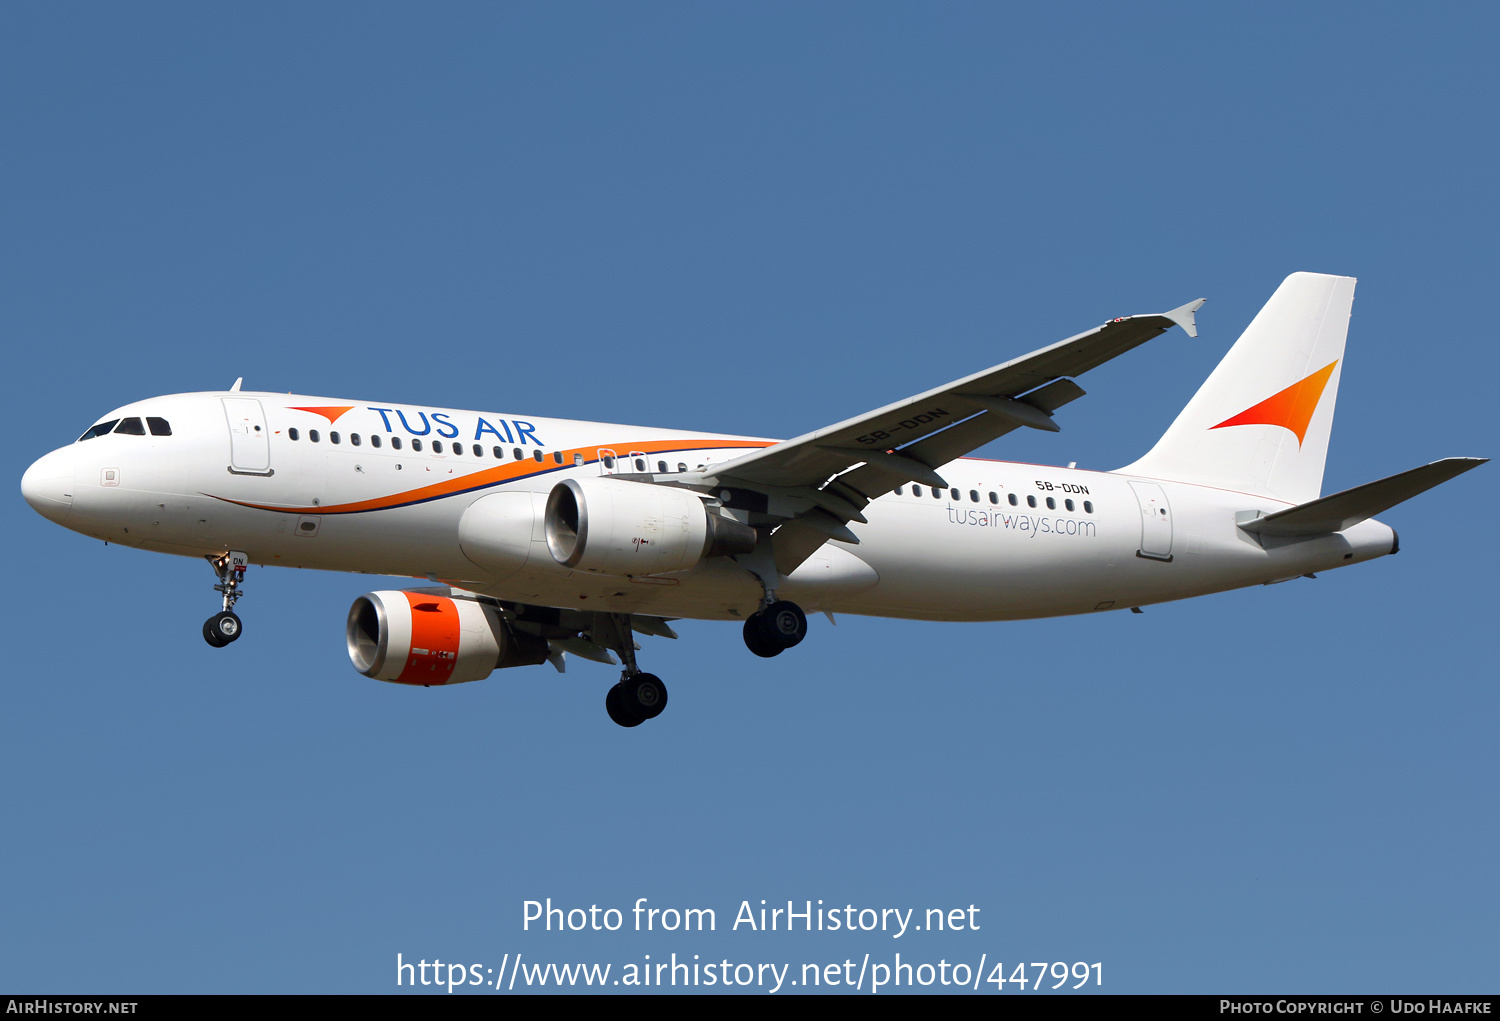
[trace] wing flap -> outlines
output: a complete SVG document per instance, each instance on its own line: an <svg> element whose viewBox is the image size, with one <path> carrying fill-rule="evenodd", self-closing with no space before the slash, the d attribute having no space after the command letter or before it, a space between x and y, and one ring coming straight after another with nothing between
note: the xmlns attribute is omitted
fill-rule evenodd
<svg viewBox="0 0 1500 1021"><path fill-rule="evenodd" d="M988 412L969 419L901 450L902 456L927 464L946 464L1020 427L1020 423L1013 417ZM838 477L838 483L851 487L869 499L874 499L909 481L928 481L912 475L902 477L875 464L867 463ZM1069 402L1085 395L1085 391L1070 379L1060 379L1018 399L1018 403L1050 418L1052 412ZM940 478L938 488L947 488Z"/></svg>

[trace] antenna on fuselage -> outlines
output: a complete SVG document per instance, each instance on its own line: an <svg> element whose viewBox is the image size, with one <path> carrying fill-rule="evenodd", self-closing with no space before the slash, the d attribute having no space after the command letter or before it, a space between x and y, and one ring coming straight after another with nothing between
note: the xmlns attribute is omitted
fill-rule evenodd
<svg viewBox="0 0 1500 1021"><path fill-rule="evenodd" d="M239 392L243 381L243 377L238 377L235 381L233 385L229 388L229 392Z"/></svg>

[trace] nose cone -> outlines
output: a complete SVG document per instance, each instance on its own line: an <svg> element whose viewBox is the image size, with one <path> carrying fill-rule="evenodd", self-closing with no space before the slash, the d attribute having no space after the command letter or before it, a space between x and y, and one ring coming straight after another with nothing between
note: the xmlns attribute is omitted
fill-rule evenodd
<svg viewBox="0 0 1500 1021"><path fill-rule="evenodd" d="M21 491L28 504L41 515L57 523L63 524L72 510L74 489L74 473L71 450L65 448L48 454L39 459L25 472L21 481Z"/></svg>

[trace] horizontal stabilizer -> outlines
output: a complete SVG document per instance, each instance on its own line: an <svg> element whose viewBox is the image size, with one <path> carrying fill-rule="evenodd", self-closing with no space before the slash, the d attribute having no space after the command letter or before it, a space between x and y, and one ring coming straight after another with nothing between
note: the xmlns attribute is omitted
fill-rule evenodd
<svg viewBox="0 0 1500 1021"><path fill-rule="evenodd" d="M1344 530L1486 462L1488 458L1448 458L1240 524L1241 529L1267 536L1290 537L1321 535Z"/></svg>

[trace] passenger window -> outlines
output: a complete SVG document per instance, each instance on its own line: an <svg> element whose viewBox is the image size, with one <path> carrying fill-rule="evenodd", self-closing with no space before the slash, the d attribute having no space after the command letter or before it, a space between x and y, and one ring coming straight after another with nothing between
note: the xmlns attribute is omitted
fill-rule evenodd
<svg viewBox="0 0 1500 1021"><path fill-rule="evenodd" d="M658 461L658 471L663 474L668 473L668 467L667 462L663 461Z"/></svg>
<svg viewBox="0 0 1500 1021"><path fill-rule="evenodd" d="M959 492L955 487L949 490L951 499L956 500L960 500L961 498Z"/></svg>
<svg viewBox="0 0 1500 1021"><path fill-rule="evenodd" d="M553 456L554 462L557 464L561 464L565 462L561 451L554 451Z"/></svg>
<svg viewBox="0 0 1500 1021"><path fill-rule="evenodd" d="M362 442L360 434L351 434L349 438L352 446L360 446Z"/></svg>
<svg viewBox="0 0 1500 1021"><path fill-rule="evenodd" d="M146 421L151 434L155 436L171 436L172 432L169 423L164 418L156 417L148 417Z"/></svg>
<svg viewBox="0 0 1500 1021"><path fill-rule="evenodd" d="M637 472L644 472L647 470L644 458L635 458L635 467Z"/></svg>
<svg viewBox="0 0 1500 1021"><path fill-rule="evenodd" d="M382 438L377 434L372 434L370 441L372 447L379 448L382 446Z"/></svg>
<svg viewBox="0 0 1500 1021"><path fill-rule="evenodd" d="M612 469L615 467L615 457L606 454L603 458L605 468Z"/></svg>
<svg viewBox="0 0 1500 1021"><path fill-rule="evenodd" d="M543 460L543 452L540 450L534 450L533 453L533 460L540 464Z"/></svg>
<svg viewBox="0 0 1500 1021"><path fill-rule="evenodd" d="M997 492L991 491L988 494L989 502L992 504L998 504L999 501Z"/></svg>
<svg viewBox="0 0 1500 1021"><path fill-rule="evenodd" d="M145 428L141 419L136 417L129 417L121 420L115 431L117 434L132 435L145 435Z"/></svg>
<svg viewBox="0 0 1500 1021"><path fill-rule="evenodd" d="M969 494L972 503L973 502L978 503L980 498L977 491L973 491L971 490Z"/></svg>
<svg viewBox="0 0 1500 1021"><path fill-rule="evenodd" d="M513 448L513 458L518 461L523 459L524 455L523 451L519 448Z"/></svg>
<svg viewBox="0 0 1500 1021"><path fill-rule="evenodd" d="M443 444L441 440L434 440L432 443L432 452L440 454L444 452Z"/></svg>
<svg viewBox="0 0 1500 1021"><path fill-rule="evenodd" d="M391 445L394 450L402 450L403 441L400 436L393 436L391 439Z"/></svg>
<svg viewBox="0 0 1500 1021"><path fill-rule="evenodd" d="M922 494L921 487L917 484L912 484L912 495L917 496L921 496Z"/></svg>
<svg viewBox="0 0 1500 1021"><path fill-rule="evenodd" d="M1018 499L1016 493L1009 493L1008 496L1008 501L1010 505L1014 506L1018 506Z"/></svg>
<svg viewBox="0 0 1500 1021"><path fill-rule="evenodd" d="M341 441L340 433L336 431L331 431L329 435L329 439L332 444L339 444Z"/></svg>
<svg viewBox="0 0 1500 1021"><path fill-rule="evenodd" d="M288 438L293 441L296 441L300 439L300 434L298 429L294 427L287 429Z"/></svg>
<svg viewBox="0 0 1500 1021"><path fill-rule="evenodd" d="M895 495L904 495L903 492L904 486L897 486L895 490Z"/></svg>
<svg viewBox="0 0 1500 1021"><path fill-rule="evenodd" d="M1051 497L1047 497L1045 501L1048 509L1051 510L1055 510L1056 506L1055 499Z"/></svg>
<svg viewBox="0 0 1500 1021"><path fill-rule="evenodd" d="M483 451L481 445L477 443L472 445L472 452L475 457L483 457Z"/></svg>
<svg viewBox="0 0 1500 1021"><path fill-rule="evenodd" d="M118 422L120 420L108 420L108 421L97 424L89 429L80 437L80 441L85 440L110 433Z"/></svg>
<svg viewBox="0 0 1500 1021"><path fill-rule="evenodd" d="M1064 503L1066 510L1071 512L1075 510L1074 502L1070 499L1066 499Z"/></svg>
<svg viewBox="0 0 1500 1021"><path fill-rule="evenodd" d="M677 466L677 471L680 473L686 473L688 469L686 463L679 462Z"/></svg>
<svg viewBox="0 0 1500 1021"><path fill-rule="evenodd" d="M931 495L935 498L940 499L945 495L942 490L933 487Z"/></svg>
<svg viewBox="0 0 1500 1021"><path fill-rule="evenodd" d="M421 452L423 448L423 444L421 440L414 437L411 442L411 447L414 452Z"/></svg>
<svg viewBox="0 0 1500 1021"><path fill-rule="evenodd" d="M316 443L320 441L320 435L319 431L315 429L311 429L309 432L309 438L310 442Z"/></svg>
<svg viewBox="0 0 1500 1021"><path fill-rule="evenodd" d="M1093 514L1093 506L1091 501L1084 501L1083 507L1086 513Z"/></svg>
<svg viewBox="0 0 1500 1021"><path fill-rule="evenodd" d="M1037 504L1036 499L1034 495L1029 495L1027 498L1027 503L1028 507L1032 508L1036 508Z"/></svg>

